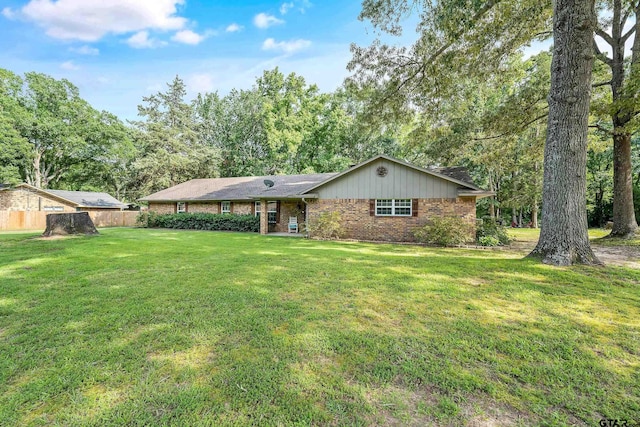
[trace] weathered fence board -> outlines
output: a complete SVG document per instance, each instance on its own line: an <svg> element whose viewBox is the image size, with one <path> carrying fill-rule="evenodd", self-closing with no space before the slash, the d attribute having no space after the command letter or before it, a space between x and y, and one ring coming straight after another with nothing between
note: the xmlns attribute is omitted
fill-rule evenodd
<svg viewBox="0 0 640 427"><path fill-rule="evenodd" d="M46 216L49 212L29 211L0 211L0 231L35 230L45 229L46 225ZM137 217L140 212L134 211L91 211L89 213L96 227L110 227L135 226Z"/></svg>

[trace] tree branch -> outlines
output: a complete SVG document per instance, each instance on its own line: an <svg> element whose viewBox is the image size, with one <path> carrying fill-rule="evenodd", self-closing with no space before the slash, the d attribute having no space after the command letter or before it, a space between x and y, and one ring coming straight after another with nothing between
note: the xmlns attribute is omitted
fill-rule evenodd
<svg viewBox="0 0 640 427"><path fill-rule="evenodd" d="M621 37L621 43L624 44L631 35L635 33L636 29L636 28L635 24L631 29Z"/></svg>
<svg viewBox="0 0 640 427"><path fill-rule="evenodd" d="M522 124L516 129L505 132L499 135L489 136L490 137L473 138L474 141L481 141L486 140L497 139L502 137L511 135L525 129L530 125L548 116L548 112L538 116L533 119Z"/></svg>
<svg viewBox="0 0 640 427"><path fill-rule="evenodd" d="M389 99L396 94L411 80L416 77L419 73L425 69L426 65L434 61L449 49L465 32L464 30L460 30L450 39L450 41L445 43L428 58L424 61L418 70L411 76L403 80L394 90L383 97L380 103L384 103ZM474 23L478 21L501 0L492 0L487 2L487 4L476 13L469 22Z"/></svg>
<svg viewBox="0 0 640 427"><path fill-rule="evenodd" d="M595 30L595 34L599 36L610 45L613 46L615 42L611 36L603 30L599 28L596 28Z"/></svg>
<svg viewBox="0 0 640 427"><path fill-rule="evenodd" d="M597 45L597 44L594 38L593 42L593 46L596 58L603 62L611 67L613 64L613 60L609 58L604 54L602 53Z"/></svg>
<svg viewBox="0 0 640 427"><path fill-rule="evenodd" d="M621 29L622 27L623 29L625 25L627 20L634 9L633 5L630 5L625 11L620 22Z"/></svg>
<svg viewBox="0 0 640 427"><path fill-rule="evenodd" d="M611 136L615 135L614 134L612 131L606 128L605 128L598 124L588 125L589 128L594 128L599 130Z"/></svg>
<svg viewBox="0 0 640 427"><path fill-rule="evenodd" d="M604 82L594 84L593 83L592 88L595 88L612 84L612 80Z"/></svg>

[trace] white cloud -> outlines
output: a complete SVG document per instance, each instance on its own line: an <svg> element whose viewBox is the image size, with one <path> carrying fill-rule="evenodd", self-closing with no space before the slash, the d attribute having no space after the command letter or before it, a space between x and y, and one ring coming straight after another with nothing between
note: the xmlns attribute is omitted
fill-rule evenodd
<svg viewBox="0 0 640 427"><path fill-rule="evenodd" d="M76 0L30 0L28 4L21 9L23 16L45 28L48 35L55 38L62 39L90 41L97 41L107 34L122 34L151 29L158 30L178 30L184 27L187 22L186 18L177 16L177 6L184 4L185 0L102 0L98 1Z"/></svg>
<svg viewBox="0 0 640 427"><path fill-rule="evenodd" d="M127 39L127 43L130 47L138 49L149 48L155 48L167 45L167 43L154 38L149 38L149 35L148 31L140 31Z"/></svg>
<svg viewBox="0 0 640 427"><path fill-rule="evenodd" d="M10 7L6 7L2 9L2 12L1 12L4 17L8 19L12 19L15 17L15 13Z"/></svg>
<svg viewBox="0 0 640 427"><path fill-rule="evenodd" d="M69 51L79 54L83 55L87 55L94 56L99 55L99 49L86 45L83 46L75 48L73 47L69 48Z"/></svg>
<svg viewBox="0 0 640 427"><path fill-rule="evenodd" d="M74 61L68 61L61 64L60 67L61 68L68 71L74 71L79 69L79 67L72 62Z"/></svg>
<svg viewBox="0 0 640 427"><path fill-rule="evenodd" d="M233 23L226 27L225 31L228 32L236 32L241 31L244 27L235 23Z"/></svg>
<svg viewBox="0 0 640 427"><path fill-rule="evenodd" d="M195 74L191 76L187 79L187 86L190 92L200 93L211 92L214 88L214 80L212 75L205 73L200 74Z"/></svg>
<svg viewBox="0 0 640 427"><path fill-rule="evenodd" d="M272 38L268 38L263 42L262 49L267 50L279 51L287 54L291 54L305 49L311 46L311 41L307 40L301 39L286 41L277 42Z"/></svg>
<svg viewBox="0 0 640 427"><path fill-rule="evenodd" d="M260 13L255 16L253 21L255 26L262 29L265 29L275 25L283 24L286 21L276 18L275 16L264 13Z"/></svg>
<svg viewBox="0 0 640 427"><path fill-rule="evenodd" d="M194 32L190 30L183 30L176 33L172 38L172 40L180 43L192 45L197 45L206 39L207 35L201 35Z"/></svg>
<svg viewBox="0 0 640 427"><path fill-rule="evenodd" d="M284 15L292 8L294 7L294 3L292 2L287 2L289 3L284 3L280 6L280 10L279 8L281 14Z"/></svg>
<svg viewBox="0 0 640 427"><path fill-rule="evenodd" d="M306 9L310 8L312 7L312 3L308 0L300 0L299 5L299 9L300 13L305 13Z"/></svg>

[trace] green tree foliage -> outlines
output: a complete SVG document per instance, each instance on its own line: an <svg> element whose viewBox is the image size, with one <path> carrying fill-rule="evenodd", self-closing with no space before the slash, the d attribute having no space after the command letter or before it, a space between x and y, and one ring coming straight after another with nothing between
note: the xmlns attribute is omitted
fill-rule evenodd
<svg viewBox="0 0 640 427"><path fill-rule="evenodd" d="M2 161L0 172L2 181L15 182L24 181L41 188L93 189L112 192L118 188L114 165L121 159L120 153L131 149L127 129L115 116L94 109L80 97L78 89L68 80L57 80L40 73L28 73L22 78L6 70L0 70L0 154Z"/></svg>
<svg viewBox="0 0 640 427"><path fill-rule="evenodd" d="M277 69L263 72L251 90L232 90L226 97L221 97L216 93L199 95L193 103L202 138L210 146L216 147L221 152L220 176L232 176L329 172L344 169L351 163L358 162L379 153L396 154L398 150L398 128L393 126L376 128L363 126L362 119L363 103L355 98L349 90L340 90L334 93L321 93L316 85L308 85L302 77L292 73L286 76Z"/></svg>
<svg viewBox="0 0 640 427"><path fill-rule="evenodd" d="M225 98L220 98L217 93L200 94L194 101L197 120L201 123L202 138L208 146L215 147L220 151L220 175L224 177L235 176L264 175L267 168L266 134L263 125L261 96L254 90L237 90L233 89Z"/></svg>
<svg viewBox="0 0 640 427"><path fill-rule="evenodd" d="M149 194L194 178L215 177L218 173L219 153L214 147L208 144L206 138L201 138L199 123L193 106L185 101L186 89L184 82L177 76L168 86L166 91L143 98L144 105L138 106L139 116L145 119L133 123L137 130L134 134L134 142L139 153L132 166L138 183L138 191L142 194Z"/></svg>
<svg viewBox="0 0 640 427"><path fill-rule="evenodd" d="M22 79L18 76L4 69L0 69L0 183L18 183L24 179L24 170L23 166L29 149L28 142L16 129L16 123L25 119L22 117L26 112L17 104L17 98L22 86Z"/></svg>

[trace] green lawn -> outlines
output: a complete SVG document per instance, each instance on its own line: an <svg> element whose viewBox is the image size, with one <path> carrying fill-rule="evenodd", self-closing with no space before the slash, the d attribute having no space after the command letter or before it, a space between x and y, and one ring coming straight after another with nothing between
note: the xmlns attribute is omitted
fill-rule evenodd
<svg viewBox="0 0 640 427"><path fill-rule="evenodd" d="M504 251L423 248L411 246L326 242L233 233L130 229L104 229L99 236L43 240L28 234L0 234L0 425L428 425L597 425L601 418L625 419L634 426L640 419L640 271L618 267L552 268Z"/></svg>
<svg viewBox="0 0 640 427"><path fill-rule="evenodd" d="M530 228L507 228L508 235L517 241L537 242L540 234L540 229ZM596 228L588 230L589 237L593 242L599 243L603 240L610 240L616 244L622 240L620 239L602 239L610 233L610 230ZM640 244L640 242L636 242L636 243ZM632 239L631 242L634 242Z"/></svg>

